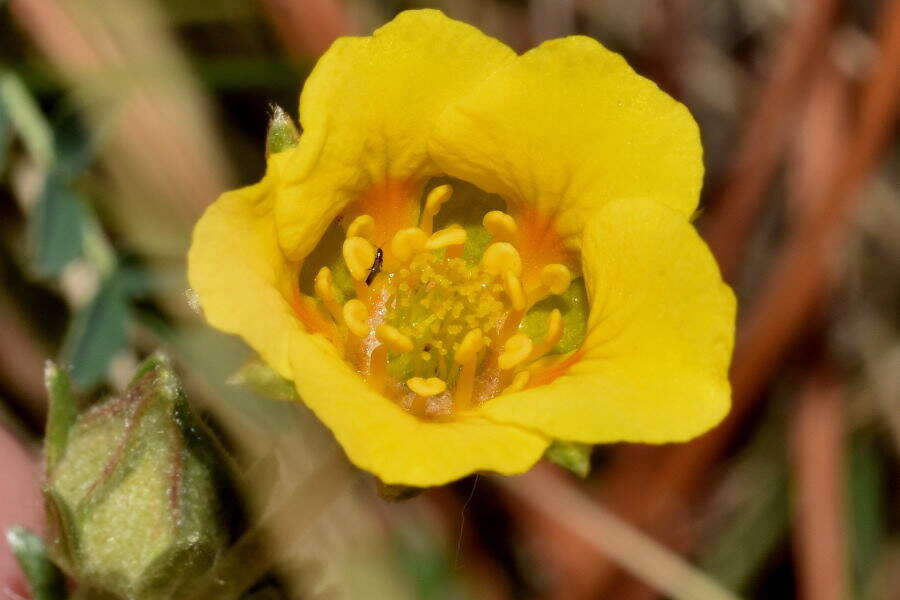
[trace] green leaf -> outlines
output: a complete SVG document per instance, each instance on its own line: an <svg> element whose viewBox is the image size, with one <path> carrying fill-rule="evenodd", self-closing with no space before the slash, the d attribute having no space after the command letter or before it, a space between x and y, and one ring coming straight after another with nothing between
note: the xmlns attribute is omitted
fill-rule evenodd
<svg viewBox="0 0 900 600"><path fill-rule="evenodd" d="M885 502L888 488L888 469L879 450L877 440L871 432L863 432L852 437L848 448L846 476L849 541L849 556L857 594L861 598L867 597L868 587L880 558L885 536L884 532L888 531L889 512Z"/></svg>
<svg viewBox="0 0 900 600"><path fill-rule="evenodd" d="M272 110L272 115L268 127L266 142L266 154L267 156L295 147L299 141L300 135L293 121L281 107L277 105L273 105Z"/></svg>
<svg viewBox="0 0 900 600"><path fill-rule="evenodd" d="M44 445L48 472L50 472L63 456L67 445L69 434L77 418L77 408L72 394L70 381L67 373L59 368L51 361L47 361L45 366L44 377L49 399L49 406L47 423L44 441Z"/></svg>
<svg viewBox="0 0 900 600"><path fill-rule="evenodd" d="M0 104L4 104L6 114L14 129L21 137L26 148L34 161L48 170L53 164L55 159L53 136L52 130L37 104L30 94L21 80L11 72L1 72L0 77Z"/></svg>
<svg viewBox="0 0 900 600"><path fill-rule="evenodd" d="M79 200L57 176L51 174L46 180L43 192L34 209L30 223L31 242L33 248L35 268L40 275L45 276L57 275L72 261L83 255L83 233L85 224L86 210Z"/></svg>
<svg viewBox="0 0 900 600"><path fill-rule="evenodd" d="M282 377L268 365L259 360L252 360L244 365L227 380L229 384L243 386L261 396L278 400L294 401L299 399L292 382Z"/></svg>
<svg viewBox="0 0 900 600"><path fill-rule="evenodd" d="M585 478L589 474L591 465L590 459L593 446L589 444L574 442L570 442L555 440L548 448L545 453L545 457L553 463L570 471L580 477Z"/></svg>
<svg viewBox="0 0 900 600"><path fill-rule="evenodd" d="M63 362L71 365L72 378L76 385L83 388L91 386L101 381L105 374L110 361L126 342L126 325L130 314L124 286L117 272L104 282L93 300L76 314L71 323L63 344L62 356Z"/></svg>
<svg viewBox="0 0 900 600"><path fill-rule="evenodd" d="M49 559L43 542L37 535L22 527L11 527L7 533L7 540L23 571L29 584L34 600L62 600L67 597L65 581L61 572Z"/></svg>

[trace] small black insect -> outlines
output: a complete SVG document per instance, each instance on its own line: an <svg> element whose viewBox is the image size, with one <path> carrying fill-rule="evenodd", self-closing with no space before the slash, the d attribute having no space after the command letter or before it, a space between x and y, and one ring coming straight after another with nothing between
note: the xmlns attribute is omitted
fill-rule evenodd
<svg viewBox="0 0 900 600"><path fill-rule="evenodd" d="M368 270L369 272L367 276L365 281L366 285L371 285L376 275L381 271L383 260L383 252L381 248L376 248L375 258L372 265Z"/></svg>

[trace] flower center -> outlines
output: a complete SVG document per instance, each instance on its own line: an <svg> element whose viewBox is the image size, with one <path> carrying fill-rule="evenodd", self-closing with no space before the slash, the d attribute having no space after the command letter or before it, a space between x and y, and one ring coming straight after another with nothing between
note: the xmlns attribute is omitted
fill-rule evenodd
<svg viewBox="0 0 900 600"><path fill-rule="evenodd" d="M499 211L487 212L482 223L492 240L475 264L461 257L468 238L466 230L455 224L435 232L433 228L434 218L453 192L448 184L433 189L427 196L418 227L398 230L385 248L378 248L371 242L376 223L371 215L360 215L349 224L341 252L354 286L355 297L340 305L331 271L324 266L315 277L316 296L342 331L344 357L353 364L370 385L416 415L429 418L446 417L499 394L527 388L534 365L558 343L563 333L561 312L551 311L545 338L536 341L516 330L529 307L549 295L564 293L572 280L570 270L562 264L524 265L540 274L527 289L522 282L523 263L516 247L520 234L514 217Z"/></svg>

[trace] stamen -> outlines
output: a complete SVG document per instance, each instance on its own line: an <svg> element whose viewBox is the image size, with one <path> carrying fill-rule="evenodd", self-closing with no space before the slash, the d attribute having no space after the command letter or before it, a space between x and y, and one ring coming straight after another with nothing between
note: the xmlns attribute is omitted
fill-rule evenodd
<svg viewBox="0 0 900 600"><path fill-rule="evenodd" d="M328 267L322 267L317 274L314 281L314 289L316 294L323 303L331 315L334 320L338 323L342 323L342 309L336 297L332 273Z"/></svg>
<svg viewBox="0 0 900 600"><path fill-rule="evenodd" d="M476 362L477 354L481 351L484 346L484 338L481 329L476 328L468 332L460 343L455 353L454 358L457 363L461 365L473 364Z"/></svg>
<svg viewBox="0 0 900 600"><path fill-rule="evenodd" d="M451 226L433 233L428 239L423 247L428 250L436 250L447 247L454 246L460 246L466 243L467 235L465 230L458 226Z"/></svg>
<svg viewBox="0 0 900 600"><path fill-rule="evenodd" d="M563 322L561 313L557 308L551 311L548 319L547 332L543 340L539 343L535 345L529 357L530 362L543 356L553 349L559 342L562 338L563 332Z"/></svg>
<svg viewBox="0 0 900 600"><path fill-rule="evenodd" d="M521 391L528 383L530 379L530 371L521 371L515 375L511 384L502 390L501 394L506 394Z"/></svg>
<svg viewBox="0 0 900 600"><path fill-rule="evenodd" d="M514 368L526 360L531 354L533 347L532 340L526 335L522 333L517 333L512 336L506 341L503 351L498 358L498 364L501 370L509 370Z"/></svg>
<svg viewBox="0 0 900 600"><path fill-rule="evenodd" d="M376 248L367 240L361 237L348 237L343 244L342 251L344 260L353 279L360 282L365 281L375 260L376 252Z"/></svg>
<svg viewBox="0 0 900 600"><path fill-rule="evenodd" d="M471 399L474 388L475 373L478 354L484 346L484 337L481 329L476 328L468 332L460 343L454 356L455 361L461 366L454 393L454 402L456 410L463 410L469 407L471 403Z"/></svg>
<svg viewBox="0 0 900 600"><path fill-rule="evenodd" d="M402 264L407 264L417 252L418 252L425 246L428 236L423 230L417 227L402 229L395 234L391 242L391 250L394 258Z"/></svg>
<svg viewBox="0 0 900 600"><path fill-rule="evenodd" d="M365 338L369 333L369 329L368 320L369 316L367 306L360 300L356 299L352 299L343 305L342 314L344 321L351 333L361 338Z"/></svg>
<svg viewBox="0 0 900 600"><path fill-rule="evenodd" d="M446 390L446 384L444 380L434 377L427 378L417 377L413 377L406 381L408 388L421 397L427 397L439 394Z"/></svg>
<svg viewBox="0 0 900 600"><path fill-rule="evenodd" d="M348 227L346 233L346 238L355 237L360 237L369 240L372 238L375 228L375 222L372 216L364 214L355 218Z"/></svg>
<svg viewBox="0 0 900 600"><path fill-rule="evenodd" d="M514 309L518 311L523 311L526 307L526 298L521 281L513 272L508 270L503 273L503 281L504 289Z"/></svg>
<svg viewBox="0 0 900 600"><path fill-rule="evenodd" d="M493 275L499 275L506 271L510 271L517 276L521 274L521 259L518 252L513 245L507 242L496 242L487 247L483 255L481 261L482 268L487 272Z"/></svg>
<svg viewBox="0 0 900 600"><path fill-rule="evenodd" d="M540 274L541 284L534 288L528 291L528 305L530 306L551 294L561 294L565 292L571 284L572 276L571 272L567 266L561 264L553 263L543 267Z"/></svg>
<svg viewBox="0 0 900 600"><path fill-rule="evenodd" d="M501 211L494 210L485 214L482 222L484 227L496 241L513 242L517 236L518 232L518 227L514 218L510 215Z"/></svg>
<svg viewBox="0 0 900 600"><path fill-rule="evenodd" d="M433 221L434 217L440 210L442 204L449 200L453 192L453 188L448 183L437 187L430 191L426 199L420 220L420 227L427 235L431 235L433 228Z"/></svg>
<svg viewBox="0 0 900 600"><path fill-rule="evenodd" d="M414 344L410 338L399 331L397 328L387 324L382 324L377 328L376 333L377 338L392 352L398 354L409 352L414 348Z"/></svg>
<svg viewBox="0 0 900 600"><path fill-rule="evenodd" d="M565 266L561 264L548 264L542 270L540 275L542 284L548 288L552 294L558 295L563 293L567 290L571 283L572 278L571 271Z"/></svg>

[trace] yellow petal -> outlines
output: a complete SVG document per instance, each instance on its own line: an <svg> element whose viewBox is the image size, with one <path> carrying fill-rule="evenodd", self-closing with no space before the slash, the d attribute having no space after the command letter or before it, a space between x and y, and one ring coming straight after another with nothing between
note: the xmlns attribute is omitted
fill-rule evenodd
<svg viewBox="0 0 900 600"><path fill-rule="evenodd" d="M544 438L518 427L494 423L474 413L465 413L445 422L421 420L375 392L344 362L326 349L328 342L321 337L303 334L296 339L293 352L294 382L300 397L331 430L351 461L361 468L373 473L386 483L425 487L443 484L477 471L489 471L505 474L521 473L530 468L541 456L548 443Z"/></svg>
<svg viewBox="0 0 900 600"><path fill-rule="evenodd" d="M723 419L731 404L727 374L733 345L735 302L732 291L721 280L717 265L703 241L681 213L649 200L617 200L607 203L586 229L583 244L583 266L589 293L592 300L588 335L576 362L562 375L546 385L532 379L530 389L489 400L481 410L497 421L522 425L559 439L596 443L623 441L658 443L687 440L704 432Z"/></svg>
<svg viewBox="0 0 900 600"><path fill-rule="evenodd" d="M349 219L359 213L375 216L374 244L384 246L396 230L416 225L419 192L426 180L440 172L427 153L427 141L436 120L447 104L457 99L503 64L516 58L512 50L468 25L448 18L437 10L406 11L369 37L347 37L337 40L321 58L306 82L300 101L300 118L304 131L291 170L294 181L279 196L277 215L281 243L290 256L299 260L313 248L332 219L344 210Z"/></svg>
<svg viewBox="0 0 900 600"><path fill-rule="evenodd" d="M604 203L617 198L654 198L688 216L696 209L703 174L702 151L697 127L688 110L631 69L622 57L609 51L592 39L578 36L547 42L497 71L463 99L450 106L440 117L429 151L448 174L505 197L514 217L551 218L569 248L578 247L584 225Z"/></svg>
<svg viewBox="0 0 900 600"><path fill-rule="evenodd" d="M293 334L301 330L301 321L292 306L298 300L295 296L296 266L287 261L278 244L273 214L274 192L280 180L280 168L289 155L289 151L271 156L268 172L260 183L223 194L216 202L209 206L195 227L188 257L188 282L198 296L204 315L211 325L224 331L241 335L281 376L290 377L288 342Z"/></svg>

